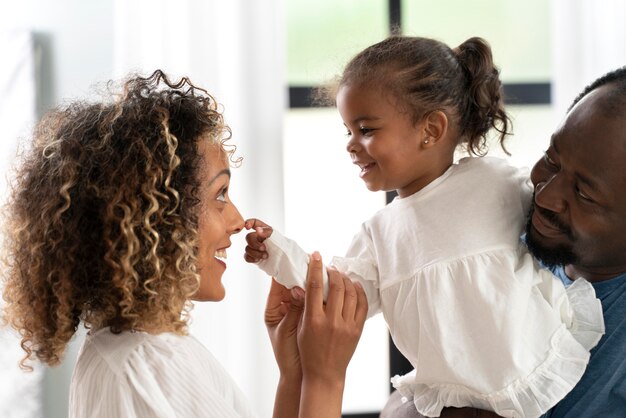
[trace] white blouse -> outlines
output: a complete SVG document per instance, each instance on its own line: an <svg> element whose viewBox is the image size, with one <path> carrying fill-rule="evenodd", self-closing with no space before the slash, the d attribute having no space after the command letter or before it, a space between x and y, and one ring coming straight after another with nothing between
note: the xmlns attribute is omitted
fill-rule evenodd
<svg viewBox="0 0 626 418"><path fill-rule="evenodd" d="M149 417L197 417L234 418L255 417L245 398L232 379L205 347L191 336L182 336L170 333L153 335L142 332L123 332L115 335L107 328L88 334L79 354L72 379L70 391L70 417L82 418Z"/></svg>
<svg viewBox="0 0 626 418"><path fill-rule="evenodd" d="M416 369L411 374L392 378L393 385L407 398L412 399L421 414L438 417L444 406L460 407L469 406L492 410L504 417L535 417L542 414L566 395L582 376L589 357L589 351L598 341L604 330L601 306L590 283L580 279L566 291L560 280L538 266L520 240L532 193L527 171L517 170L499 158L464 158L426 187L409 197L396 199L365 222L343 258L335 257L331 264L362 284L367 294L370 316L382 311L395 344ZM258 264L262 269L288 286L303 285L306 274L307 255L292 241L275 232L265 243L270 256Z"/></svg>

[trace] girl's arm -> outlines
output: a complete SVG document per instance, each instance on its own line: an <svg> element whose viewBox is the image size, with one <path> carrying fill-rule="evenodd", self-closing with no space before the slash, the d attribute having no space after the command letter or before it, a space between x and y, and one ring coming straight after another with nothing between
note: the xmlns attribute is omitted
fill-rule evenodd
<svg viewBox="0 0 626 418"><path fill-rule="evenodd" d="M245 221L245 228L253 230L246 235L247 244L244 257L247 262L254 263L267 274L273 277L281 284L290 289L294 287L305 288L309 258L309 254L294 241L283 235L259 219L252 218ZM324 267L323 271L324 281L324 295L326 298L328 278Z"/></svg>

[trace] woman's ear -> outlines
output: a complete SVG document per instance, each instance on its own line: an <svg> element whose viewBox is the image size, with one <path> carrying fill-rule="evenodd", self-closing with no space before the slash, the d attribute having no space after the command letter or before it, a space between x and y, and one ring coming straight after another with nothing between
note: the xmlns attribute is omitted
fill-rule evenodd
<svg viewBox="0 0 626 418"><path fill-rule="evenodd" d="M433 146L445 137L448 131L448 117L442 110L437 110L431 112L424 117L423 126L424 137L421 145L426 148Z"/></svg>

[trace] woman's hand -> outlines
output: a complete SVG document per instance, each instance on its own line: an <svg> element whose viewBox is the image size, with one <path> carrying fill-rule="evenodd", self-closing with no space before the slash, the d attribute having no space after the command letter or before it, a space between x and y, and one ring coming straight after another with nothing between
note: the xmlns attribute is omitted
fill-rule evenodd
<svg viewBox="0 0 626 418"><path fill-rule="evenodd" d="M304 307L304 291L299 288L288 289L273 279L272 280L265 311L265 321L274 353L280 372L280 376L275 398L274 411L274 418L284 417L289 418L297 417L299 408L302 378L302 373L297 342L297 334Z"/></svg>
<svg viewBox="0 0 626 418"><path fill-rule="evenodd" d="M288 289L272 278L265 311L265 322L278 366L282 376L300 379L302 374L301 372L300 357L297 344L297 337L298 327L304 308L304 291L299 288Z"/></svg>
<svg viewBox="0 0 626 418"><path fill-rule="evenodd" d="M345 276L333 269L328 269L329 281L329 291L327 303L323 302L322 260L318 252L311 255L307 277L304 313L298 335L298 344L303 375L300 408L300 417L340 417L346 369L360 339L367 313L367 299L361 285L353 283Z"/></svg>

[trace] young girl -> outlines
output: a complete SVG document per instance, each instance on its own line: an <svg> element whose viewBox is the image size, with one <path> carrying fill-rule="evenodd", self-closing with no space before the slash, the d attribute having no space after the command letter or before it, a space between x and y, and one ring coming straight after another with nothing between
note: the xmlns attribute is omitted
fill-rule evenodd
<svg viewBox="0 0 626 418"><path fill-rule="evenodd" d="M520 240L532 193L527 172L508 166L503 159L468 157L454 163L454 151L461 145L478 157L485 154L487 133L497 130L501 144L509 128L501 97L501 84L487 42L472 37L453 50L439 41L424 38L393 36L360 52L347 66L333 95L349 135L347 149L369 191L395 190L399 197L363 224L344 257L333 259L332 265L363 285L368 298L370 316L382 311L395 343L415 368L412 373L391 379L394 385L425 416L438 416L444 407L470 406L491 410L505 417L537 417L570 392L583 373L591 349L603 333L602 310L590 284L580 279L566 291L560 281L537 265ZM247 238L246 260L255 263L287 286L302 286L307 257L297 245L257 220L248 220L245 227L256 229Z"/></svg>
<svg viewBox="0 0 626 418"><path fill-rule="evenodd" d="M159 70L150 77L129 78L120 94L100 103L75 102L49 113L38 126L31 148L19 168L7 210L6 269L4 294L7 320L21 333L26 362L36 358L52 366L58 364L66 346L82 322L90 330L78 356L70 389L70 417L251 417L256 415L235 383L208 350L186 332L192 300L220 302L226 294L221 279L226 269L225 257L233 235L241 231L244 221L228 195L233 146L226 143L231 134L212 96L185 78L173 83ZM327 303L339 309L323 310L321 288L307 288L306 311L302 314L302 300L274 282L269 293L265 319L280 371L274 417L314 417L318 415L340 417L345 369L355 348L366 316L365 293L348 280L336 275L330 281L346 290L338 295ZM321 280L321 259L315 254L308 279L311 287ZM309 326L312 315L316 320L316 327Z"/></svg>

